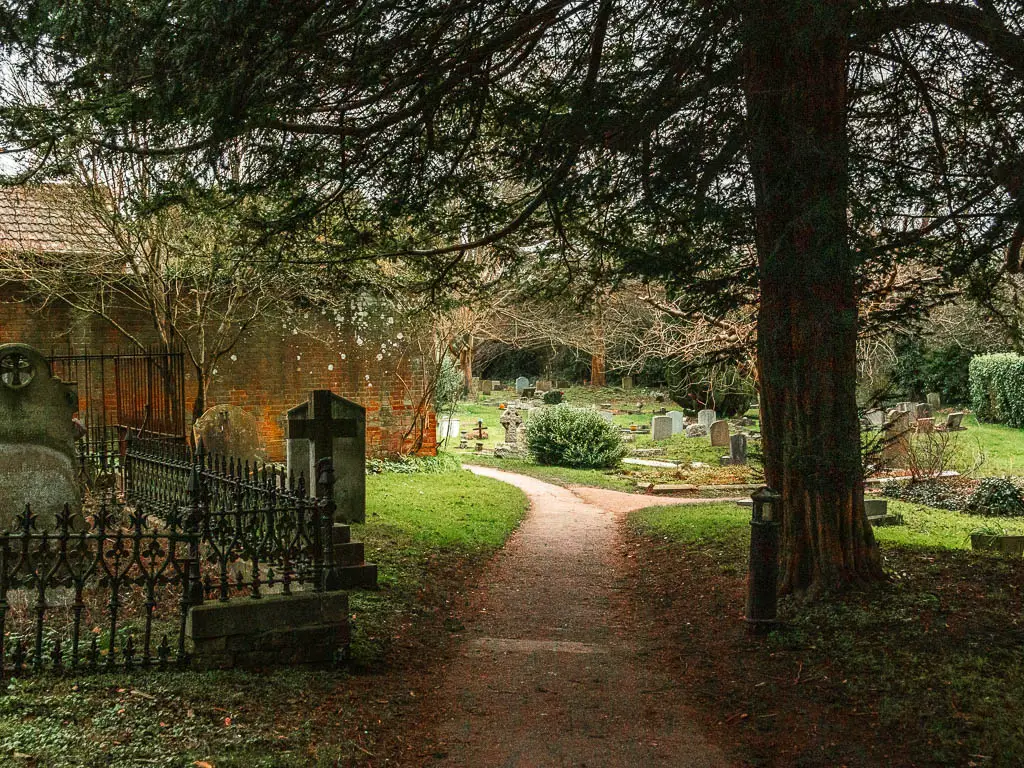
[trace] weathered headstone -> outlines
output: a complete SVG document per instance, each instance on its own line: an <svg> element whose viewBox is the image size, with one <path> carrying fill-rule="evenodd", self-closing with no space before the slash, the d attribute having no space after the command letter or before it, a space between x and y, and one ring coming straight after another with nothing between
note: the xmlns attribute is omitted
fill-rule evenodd
<svg viewBox="0 0 1024 768"><path fill-rule="evenodd" d="M915 405L914 412L914 421L924 418L931 418L931 410L927 403L919 403Z"/></svg>
<svg viewBox="0 0 1024 768"><path fill-rule="evenodd" d="M521 376L516 379L515 384L515 389L518 394L525 388L529 387L530 383L528 377Z"/></svg>
<svg viewBox="0 0 1024 768"><path fill-rule="evenodd" d="M448 438L457 439L460 435L460 420L449 417L442 417L439 422L439 439L443 440Z"/></svg>
<svg viewBox="0 0 1024 768"><path fill-rule="evenodd" d="M727 421L723 420L719 420L712 423L709 430L711 445L715 447L729 446L729 425Z"/></svg>
<svg viewBox="0 0 1024 768"><path fill-rule="evenodd" d="M917 431L924 434L934 432L935 427L934 418L929 417L927 418L918 418L917 423Z"/></svg>
<svg viewBox="0 0 1024 768"><path fill-rule="evenodd" d="M481 379L478 377L474 377L471 379L470 390L470 394L475 394L480 391L481 383Z"/></svg>
<svg viewBox="0 0 1024 768"><path fill-rule="evenodd" d="M531 399L535 397L537 389L536 387L526 387L520 390L520 394L523 399Z"/></svg>
<svg viewBox="0 0 1024 768"><path fill-rule="evenodd" d="M964 412L953 412L948 414L944 428L948 431L958 431L962 429L962 421L964 416Z"/></svg>
<svg viewBox="0 0 1024 768"><path fill-rule="evenodd" d="M903 412L907 413L911 422L916 421L917 407L916 403L909 401L904 401L896 404L896 409Z"/></svg>
<svg viewBox="0 0 1024 768"><path fill-rule="evenodd" d="M669 439L672 435L673 423L671 417L667 416L653 416L651 423L651 436L653 440L657 441Z"/></svg>
<svg viewBox="0 0 1024 768"><path fill-rule="evenodd" d="M610 423L613 422L614 413L609 410L599 410L598 412L601 417Z"/></svg>
<svg viewBox="0 0 1024 768"><path fill-rule="evenodd" d="M622 379L622 389L627 392L633 391L634 383L632 376L624 376Z"/></svg>
<svg viewBox="0 0 1024 768"><path fill-rule="evenodd" d="M258 422L254 415L238 406L230 405L217 405L207 410L192 426L197 445L201 441L207 454L230 457L251 463L264 460L265 456L259 432Z"/></svg>
<svg viewBox="0 0 1024 768"><path fill-rule="evenodd" d="M669 411L666 415L672 419L673 430L673 434L680 434L684 431L685 425L685 417L682 411Z"/></svg>
<svg viewBox="0 0 1024 768"><path fill-rule="evenodd" d="M908 452L911 426L910 415L907 411L896 409L889 412L889 419L885 426L882 441L882 460L886 466L899 466L905 463Z"/></svg>
<svg viewBox="0 0 1024 768"><path fill-rule="evenodd" d="M937 410L941 408L941 397L940 393L935 392L931 392L926 395L926 399L929 405L933 411Z"/></svg>
<svg viewBox="0 0 1024 768"><path fill-rule="evenodd" d="M316 487L317 465L322 458L332 458L335 479L334 492L337 520L347 522L365 522L365 434L366 430L365 409L357 403L334 394L329 390L315 390L310 393L309 401L288 410L286 432L288 469L297 475L301 470L305 475L310 488Z"/></svg>
<svg viewBox="0 0 1024 768"><path fill-rule="evenodd" d="M734 435L730 436L729 441L730 452L728 456L723 456L721 460L721 465L745 465L747 461L747 437L742 432Z"/></svg>
<svg viewBox="0 0 1024 768"><path fill-rule="evenodd" d="M41 529L53 527L56 516L66 503L74 514L80 511L82 495L76 472L75 427L72 419L79 403L74 385L54 377L46 359L31 346L16 343L0 345L0 530L10 530L28 503L38 517L37 526Z"/></svg>
<svg viewBox="0 0 1024 768"><path fill-rule="evenodd" d="M710 430L711 425L717 420L717 415L715 411L711 409L705 409L698 412L697 417L697 423L703 426L707 429Z"/></svg>
<svg viewBox="0 0 1024 768"><path fill-rule="evenodd" d="M487 395L491 395L493 388L493 380L482 380L480 384L480 390L482 394Z"/></svg>
<svg viewBox="0 0 1024 768"><path fill-rule="evenodd" d="M699 424L691 424L685 428L685 436L689 438L707 436L709 430L704 425L697 423Z"/></svg>
<svg viewBox="0 0 1024 768"><path fill-rule="evenodd" d="M536 390L546 392L550 391L554 388L553 383L549 380L538 380L535 386Z"/></svg>
<svg viewBox="0 0 1024 768"><path fill-rule="evenodd" d="M505 431L505 441L494 447L494 455L499 458L508 458L522 455L525 447L520 441L524 427L522 417L517 408L508 408L502 414L500 422Z"/></svg>
<svg viewBox="0 0 1024 768"><path fill-rule="evenodd" d="M499 380L492 380L492 387L493 391L503 391L504 387L503 383Z"/></svg>
<svg viewBox="0 0 1024 768"><path fill-rule="evenodd" d="M885 425L886 417L884 410L879 409L871 409L864 412L864 417L870 426L879 428Z"/></svg>

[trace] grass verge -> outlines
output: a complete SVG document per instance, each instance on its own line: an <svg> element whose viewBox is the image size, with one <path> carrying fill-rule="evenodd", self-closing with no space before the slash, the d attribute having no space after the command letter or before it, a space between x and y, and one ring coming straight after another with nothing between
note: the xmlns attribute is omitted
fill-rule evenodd
<svg viewBox="0 0 1024 768"><path fill-rule="evenodd" d="M276 669L257 671L131 673L31 678L7 682L0 698L0 762L9 766L160 766L271 767L393 764L406 748L402 735L408 723L417 721L431 666L448 651L451 632L459 630L460 587L515 529L528 506L524 495L513 487L459 470L418 475L384 474L367 477L368 523L354 527L353 536L366 544L367 559L380 565L380 591L352 593L353 665L346 669ZM407 764L416 764L420 758L407 756Z"/></svg>
<svg viewBox="0 0 1024 768"><path fill-rule="evenodd" d="M876 766L1018 765L1024 750L1024 659L1020 652L1024 582L1024 561L965 551L966 535L976 522L968 516L913 505L893 504L908 519L907 527L876 530L890 581L878 588L805 605L786 599L779 605L783 626L765 641L751 640L742 624L750 512L725 503L640 510L629 519L641 575L640 600L674 631L668 642L677 650L683 694L693 697L715 739L733 746L737 757L749 765Z"/></svg>

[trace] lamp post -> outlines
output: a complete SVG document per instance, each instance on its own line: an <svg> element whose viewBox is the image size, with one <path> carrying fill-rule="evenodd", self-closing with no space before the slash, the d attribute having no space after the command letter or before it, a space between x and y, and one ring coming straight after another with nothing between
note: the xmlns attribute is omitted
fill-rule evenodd
<svg viewBox="0 0 1024 768"><path fill-rule="evenodd" d="M766 634L776 625L778 566L779 519L781 511L781 494L767 487L762 487L751 495L753 506L751 525L748 588L746 612L746 620L750 634Z"/></svg>

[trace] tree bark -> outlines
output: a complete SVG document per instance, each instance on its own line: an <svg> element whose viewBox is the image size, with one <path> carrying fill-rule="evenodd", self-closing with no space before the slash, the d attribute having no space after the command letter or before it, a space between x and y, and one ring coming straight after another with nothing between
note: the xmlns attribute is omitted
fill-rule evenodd
<svg viewBox="0 0 1024 768"><path fill-rule="evenodd" d="M744 84L750 134L748 151L756 198L756 232L761 296L758 320L758 358L766 483L782 493L780 591L816 595L883 577L876 543L864 510L860 431L855 392L858 312L854 257L848 244L847 33L850 4L842 0L751 0L746 7L745 73Z"/></svg>
<svg viewBox="0 0 1024 768"><path fill-rule="evenodd" d="M473 336L471 333L467 335L466 344L459 349L459 360L462 373L467 394L475 394L472 386L473 374L473 366L475 346L475 341Z"/></svg>

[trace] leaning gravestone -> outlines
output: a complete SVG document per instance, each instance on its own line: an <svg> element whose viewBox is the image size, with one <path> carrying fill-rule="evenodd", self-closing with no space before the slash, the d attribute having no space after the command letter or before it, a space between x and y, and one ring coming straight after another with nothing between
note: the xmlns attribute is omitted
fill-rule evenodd
<svg viewBox="0 0 1024 768"><path fill-rule="evenodd" d="M958 431L962 429L962 421L964 416L964 412L953 412L948 415L944 428L948 431Z"/></svg>
<svg viewBox="0 0 1024 768"><path fill-rule="evenodd" d="M925 418L931 418L931 410L927 403L919 403L916 404L913 412L915 421Z"/></svg>
<svg viewBox="0 0 1024 768"><path fill-rule="evenodd" d="M213 455L218 455L252 463L264 460L265 456L260 438L258 422L253 415L239 406L229 405L218 405L207 410L196 422L193 427L196 444L202 443L206 452Z"/></svg>
<svg viewBox="0 0 1024 768"><path fill-rule="evenodd" d="M910 431L911 427L910 413L897 409L889 412L889 420L885 426L882 442L882 460L886 466L901 466L906 460L909 448Z"/></svg>
<svg viewBox="0 0 1024 768"><path fill-rule="evenodd" d="M346 522L365 522L365 434L366 430L365 409L357 403L334 394L328 390L315 390L310 393L309 401L288 410L286 431L288 471L298 476L300 471L306 476L308 488L317 488L317 464L322 458L332 458L335 479L334 492L337 519Z"/></svg>
<svg viewBox="0 0 1024 768"><path fill-rule="evenodd" d="M683 412L679 411L669 411L666 415L672 419L672 431L673 435L683 433L685 426L685 418Z"/></svg>
<svg viewBox="0 0 1024 768"><path fill-rule="evenodd" d="M709 430L711 445L714 447L723 447L729 445L729 425L727 421L723 420L713 422Z"/></svg>
<svg viewBox="0 0 1024 768"><path fill-rule="evenodd" d="M934 418L929 417L927 418L918 418L917 423L917 429L918 433L925 434L934 432L935 430Z"/></svg>
<svg viewBox="0 0 1024 768"><path fill-rule="evenodd" d="M673 433L673 422L670 416L653 416L651 423L651 438L656 441L670 439Z"/></svg>
<svg viewBox="0 0 1024 768"><path fill-rule="evenodd" d="M529 387L529 378L521 376L516 379L515 384L515 389L517 393L521 393L523 389Z"/></svg>
<svg viewBox="0 0 1024 768"><path fill-rule="evenodd" d="M28 503L38 519L39 528L48 528L54 524L54 518L67 504L73 513L81 511L82 495L76 472L75 427L72 419L78 403L75 387L53 376L48 361L31 346L15 343L0 345L0 530L10 530Z"/></svg>
<svg viewBox="0 0 1024 768"><path fill-rule="evenodd" d="M926 399L929 405L933 411L938 410L941 406L941 397L940 393L935 392L931 392L926 395Z"/></svg>
<svg viewBox="0 0 1024 768"><path fill-rule="evenodd" d="M715 411L710 409L705 409L698 412L697 417L697 424L704 426L706 429L710 430L711 425L717 420L717 415Z"/></svg>
<svg viewBox="0 0 1024 768"><path fill-rule="evenodd" d="M745 434L739 433L729 437L730 455L721 457L721 465L735 465L739 466L747 464L747 438Z"/></svg>

